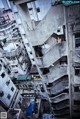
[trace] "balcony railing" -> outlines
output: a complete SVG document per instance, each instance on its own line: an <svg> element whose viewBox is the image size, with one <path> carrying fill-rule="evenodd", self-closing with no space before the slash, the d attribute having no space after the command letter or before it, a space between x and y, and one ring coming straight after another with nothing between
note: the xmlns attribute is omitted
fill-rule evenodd
<svg viewBox="0 0 80 119"><path fill-rule="evenodd" d="M43 54L43 57L38 57L37 59L37 63L39 67L48 67L52 64L58 60L63 56L66 56L67 55L67 51L66 42L65 41L59 44L54 45L56 46L51 47L51 49L50 49L45 53L47 54Z"/></svg>
<svg viewBox="0 0 80 119"><path fill-rule="evenodd" d="M63 93L61 94L51 98L52 102L54 103L58 103L65 100L69 99L69 94L67 93Z"/></svg>
<svg viewBox="0 0 80 119"><path fill-rule="evenodd" d="M5 31L6 31L6 30L11 28L11 29L15 26L15 22L10 22L10 23L3 25L2 26L1 28L0 26L0 32Z"/></svg>
<svg viewBox="0 0 80 119"><path fill-rule="evenodd" d="M49 73L45 75L43 75L46 80L46 75L49 82L57 81L55 80L59 79L64 76L68 74L67 64L65 65L61 65L51 68Z"/></svg>
<svg viewBox="0 0 80 119"><path fill-rule="evenodd" d="M69 100L65 100L67 101L63 100L65 101L58 103L54 105L54 101L53 104L53 108L54 110L58 110L65 109L63 108L69 107Z"/></svg>
<svg viewBox="0 0 80 119"><path fill-rule="evenodd" d="M59 88L57 92L57 90L55 91L54 87L52 91L51 89L51 94L57 95L59 93L64 92L64 91L69 89L69 87L65 87L64 89L63 84L60 90ZM57 86L59 87L58 84Z"/></svg>

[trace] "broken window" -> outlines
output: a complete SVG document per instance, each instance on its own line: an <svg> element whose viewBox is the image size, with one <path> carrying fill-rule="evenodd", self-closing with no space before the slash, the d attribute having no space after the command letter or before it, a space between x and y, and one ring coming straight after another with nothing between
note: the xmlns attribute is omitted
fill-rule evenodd
<svg viewBox="0 0 80 119"><path fill-rule="evenodd" d="M76 48L80 47L80 33L76 33L78 34L75 34L75 46Z"/></svg>

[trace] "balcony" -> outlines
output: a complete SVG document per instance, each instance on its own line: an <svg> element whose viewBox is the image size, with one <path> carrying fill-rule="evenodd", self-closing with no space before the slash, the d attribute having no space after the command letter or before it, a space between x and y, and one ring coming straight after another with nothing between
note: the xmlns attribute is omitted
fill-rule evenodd
<svg viewBox="0 0 80 119"><path fill-rule="evenodd" d="M52 90L51 89L51 94L56 95L60 94L64 92L69 92L69 88L67 87L63 88L63 86L61 89L57 91L58 90L55 91L54 87L52 92ZM55 92L53 92L54 90Z"/></svg>
<svg viewBox="0 0 80 119"><path fill-rule="evenodd" d="M61 94L60 94L56 96L51 98L51 100L53 103L57 103L61 102L65 100L68 100L69 98L69 94L67 93L63 93Z"/></svg>
<svg viewBox="0 0 80 119"><path fill-rule="evenodd" d="M68 92L69 87L68 86L69 83L68 78L67 76L64 76L59 79L53 82L53 84L50 88L51 92L51 94L56 95L59 93L64 92L68 91L66 92Z"/></svg>
<svg viewBox="0 0 80 119"><path fill-rule="evenodd" d="M66 110L61 110L57 111L59 110L54 111L54 115L60 117L64 115L64 117L69 115L70 111L69 113L69 108L64 109ZM62 119L62 118L61 117L61 119ZM67 117L67 119L68 119L68 118Z"/></svg>
<svg viewBox="0 0 80 119"><path fill-rule="evenodd" d="M67 75L68 74L67 65L66 66L58 65L60 66L52 67L53 68L49 70L51 71L47 74L42 76L45 78L46 81L46 77L49 83L50 83L54 81L57 81L57 78L59 81L60 78ZM57 72L57 73L56 74L56 72Z"/></svg>
<svg viewBox="0 0 80 119"><path fill-rule="evenodd" d="M59 117L61 117L61 116L65 118L65 119L69 119L70 112L68 108L67 109L58 111L54 111L54 116ZM61 119L62 119L63 118L61 118Z"/></svg>
<svg viewBox="0 0 80 119"><path fill-rule="evenodd" d="M63 76L68 74L67 67L67 65L65 66L60 65L56 67L54 69L54 66L48 76L48 78L50 78L49 82L50 80L50 82L53 81L54 81L62 77L63 77ZM56 74L56 72L57 72L57 73Z"/></svg>
<svg viewBox="0 0 80 119"><path fill-rule="evenodd" d="M3 32L9 29L13 29L14 26L15 28L15 22L10 22L10 23L2 25L1 24L0 31L1 32Z"/></svg>
<svg viewBox="0 0 80 119"><path fill-rule="evenodd" d="M65 101L55 104L53 103L55 102L52 102L53 108L53 110L61 110L66 108L69 107L69 100L63 100Z"/></svg>
<svg viewBox="0 0 80 119"><path fill-rule="evenodd" d="M37 57L37 63L39 67L48 67L52 64L54 63L62 57L65 56L67 56L67 50L66 41L61 42L63 43L59 43L52 47L51 46L51 50L50 48L44 55L43 53L43 57Z"/></svg>

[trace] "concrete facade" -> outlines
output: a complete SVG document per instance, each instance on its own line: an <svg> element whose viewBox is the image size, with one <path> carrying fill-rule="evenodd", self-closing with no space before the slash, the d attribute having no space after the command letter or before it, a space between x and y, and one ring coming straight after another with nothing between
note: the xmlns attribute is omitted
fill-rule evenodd
<svg viewBox="0 0 80 119"><path fill-rule="evenodd" d="M31 45L34 58L39 72L41 77L47 84L47 85L49 92L50 98L53 106L54 114L56 118L67 118L78 117L80 116L78 112L79 111L78 107L79 101L80 92L79 94L79 75L77 77L77 73L78 75L79 73L79 46L76 50L75 45L76 43L75 36L79 38L80 38L79 34L80 26L79 22L80 18L79 13L80 9L80 5L77 5L65 6L61 4L59 5L53 5L47 14L41 21L37 26L36 28L28 32L27 37L28 40ZM78 64L78 68L76 72L76 70ZM66 109L65 110L65 111L62 110Z"/></svg>

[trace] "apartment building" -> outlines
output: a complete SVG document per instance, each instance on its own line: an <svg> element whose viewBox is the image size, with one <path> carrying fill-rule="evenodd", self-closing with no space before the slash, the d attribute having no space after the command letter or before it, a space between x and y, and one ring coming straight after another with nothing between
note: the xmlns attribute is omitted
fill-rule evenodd
<svg viewBox="0 0 80 119"><path fill-rule="evenodd" d="M36 77L40 79L40 77L37 71L33 73L33 69L34 71L36 68L36 66L34 66L34 69L32 65L34 65L35 63L33 59L32 52L31 52L28 41L27 44L27 48L25 47L25 43L23 42L23 38L26 42L26 38L24 30L21 26L21 31L20 30L18 23L15 18L9 2L5 1L1 1L0 16L0 65L1 69L0 73L1 77L0 86L0 104L1 106L0 111L1 113L3 107L7 112L8 109L8 116L11 116L8 118L12 118L12 114L13 112L16 114L19 110L20 113L22 113L21 106L23 98L22 97L25 93L26 95L26 97L30 93L30 89L31 91L34 95L37 89L36 88L33 83L27 82L27 78L22 81L22 79L21 77L21 81L18 82L18 77L20 79L21 76L25 77L31 77L36 78ZM32 59L31 62L29 58L30 58ZM31 68L32 67L32 71L30 70ZM42 82L41 85L40 83L41 87L42 87ZM35 87L35 91L34 92L34 87ZM6 4L6 8L5 6ZM14 114L14 118L15 116ZM23 30L23 33L22 31ZM32 64L31 63L32 61ZM21 116L20 117L21 119Z"/></svg>
<svg viewBox="0 0 80 119"><path fill-rule="evenodd" d="M4 10L4 8L0 8L0 105L6 110L10 108L20 108L20 106L22 102L22 97L19 91L15 85L12 81L14 79L16 79L19 73L23 73L24 70L24 73L28 71L25 71L25 70L27 67L27 62L26 60L26 64L25 61L24 55L28 61L27 55L27 51L24 48L24 46L20 40L21 40L21 36L17 27L17 25L14 19L14 16L11 9L8 8L10 7L5 8ZM22 54L22 60L24 57L24 59L23 63L19 66L18 62L19 58L18 57L21 57ZM25 62L25 66L23 66L23 65ZM22 68L20 71L19 69L22 67ZM7 5L5 2L6 1L2 2L5 3ZM1 113L1 108L0 111ZM20 41L20 45L19 43ZM18 58L18 60L16 59ZM20 47L21 46L23 47Z"/></svg>
<svg viewBox="0 0 80 119"><path fill-rule="evenodd" d="M14 105L15 109L16 107L19 108L19 103L18 105L19 101L21 104L22 98L22 97L19 93L18 89L16 87L13 83L7 72L8 69L5 68L5 65L2 59L0 59L0 103L4 108L5 109L12 108Z"/></svg>

